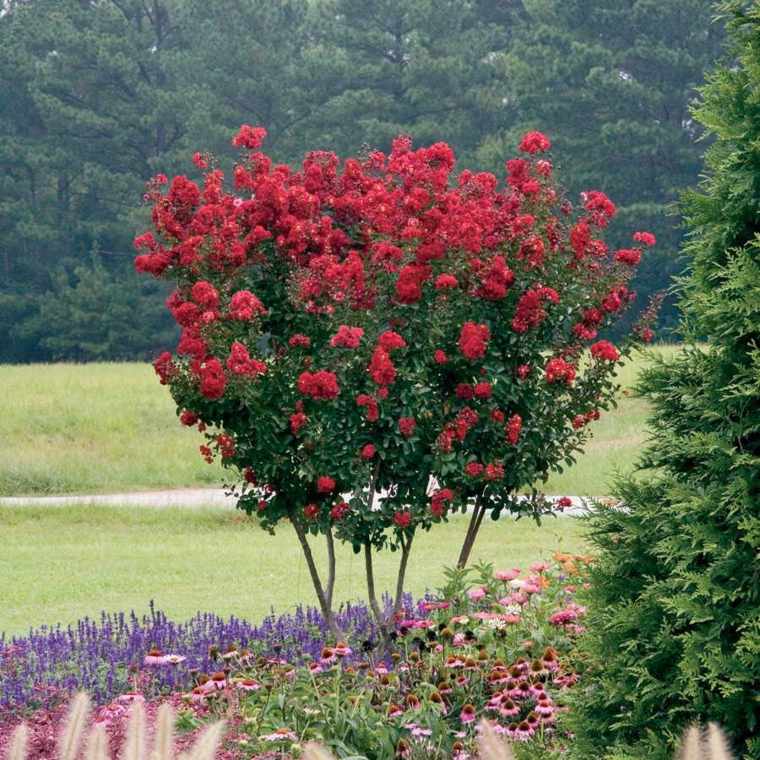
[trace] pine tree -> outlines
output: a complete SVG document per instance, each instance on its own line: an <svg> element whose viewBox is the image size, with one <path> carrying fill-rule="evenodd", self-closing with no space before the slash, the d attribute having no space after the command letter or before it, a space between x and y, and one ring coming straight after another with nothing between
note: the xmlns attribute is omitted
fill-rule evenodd
<svg viewBox="0 0 760 760"><path fill-rule="evenodd" d="M722 27L712 23L713 10L707 0L536 0L527 0L512 43L503 57L500 76L513 117L510 129L490 134L478 152L481 165L499 166L505 147L527 128L539 128L551 135L574 193L591 188L602 188L619 206L618 222L612 231L612 244L625 245L624 239L614 239L615 229L628 230L634 221L657 233L657 249L645 259L635 284L644 298L653 291L667 287L669 276L682 270L685 261L677 255L682 239L678 218L669 208L677 199L679 192L697 182L702 148L697 141L702 131L688 111L706 69L712 66L721 49ZM669 302L665 321L672 325L675 314Z"/></svg>
<svg viewBox="0 0 760 760"><path fill-rule="evenodd" d="M640 461L640 472L619 484L619 494L627 506L625 511L599 512L591 522L591 536L600 556L591 578L589 630L580 654L587 667L573 723L578 736L577 757L604 755L604 746L616 746L614 757L667 758L668 744L689 722L715 721L724 726L742 757L760 759L760 359L760 66L760 6L735 0L721 5L738 64L718 68L702 91L702 102L693 113L716 140L705 157L708 173L699 190L686 195L684 203L690 236L686 251L693 257L693 271L682 287L686 334L693 344L673 361L661 362L644 375L642 387L653 406L653 440ZM695 341L704 335L710 339L705 348Z"/></svg>

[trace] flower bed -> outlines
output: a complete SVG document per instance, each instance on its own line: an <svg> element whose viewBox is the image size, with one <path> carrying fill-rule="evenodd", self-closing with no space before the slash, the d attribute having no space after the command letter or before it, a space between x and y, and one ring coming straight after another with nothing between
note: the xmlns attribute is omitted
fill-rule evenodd
<svg viewBox="0 0 760 760"><path fill-rule="evenodd" d="M34 725L49 726L58 702L69 689L89 688L99 705L95 720L105 721L114 742L123 734L128 705L134 699L169 699L180 708L180 726L190 735L208 720L223 716L231 723L224 755L231 759L260 758L277 751L277 757L298 757L303 741L320 740L339 756L455 758L463 760L473 755L478 721L484 718L503 736L536 754L561 750L569 738L561 727L568 691L578 681L569 660L584 610L575 600L574 576L588 559L557 554L553 565L535 563L525 574L516 568L495 572L489 564L466 571L449 571L446 587L413 605L409 599L386 641L377 635L370 612L361 605L344 608L338 620L347 637L342 643L331 640L322 616L312 608L291 615L269 618L257 627L240 620L201 615L180 625L154 610L144 618L104 615L100 623L85 621L66 631L41 630L3 644L0 686L7 712L43 705L33 716ZM40 729L41 742L51 733Z"/></svg>

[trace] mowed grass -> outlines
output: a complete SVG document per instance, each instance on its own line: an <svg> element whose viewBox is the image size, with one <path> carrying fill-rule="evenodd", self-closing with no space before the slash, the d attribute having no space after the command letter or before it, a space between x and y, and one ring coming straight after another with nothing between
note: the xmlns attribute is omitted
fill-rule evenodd
<svg viewBox="0 0 760 760"><path fill-rule="evenodd" d="M240 616L256 622L274 609L283 613L299 603L315 604L315 596L295 536L286 525L272 537L257 527L255 520L228 508L166 509L112 507L23 507L0 507L0 533L5 541L0 563L4 602L0 606L0 633L25 633L30 626L73 622L84 616L97 617L101 610L146 612L150 600L175 619L186 619L198 610ZM484 525L473 552L473 561L487 560L499 567L524 567L539 559L550 559L554 551L584 552L581 521L570 518L552 518L539 527L532 521L506 519ZM408 590L418 595L443 583L443 567L453 565L466 527L466 518L459 516L416 539L408 570ZM336 600L365 599L363 557L339 547ZM398 556L386 551L376 558L379 589L392 589ZM325 558L321 543L314 544L321 567Z"/></svg>
<svg viewBox="0 0 760 760"><path fill-rule="evenodd" d="M0 439L0 495L30 495L111 492L192 487L220 486L225 476L221 466L204 464L197 450L203 439L197 431L185 429L178 423L174 405L166 388L159 385L150 365L139 363L100 363L83 365L63 364L18 366L0 365L0 383L5 401L3 412L3 435ZM647 358L638 355L620 371L619 409L604 415L593 427L594 436L577 465L560 475L554 475L542 489L551 494L604 496L616 471L629 472L647 435L645 426L647 403L628 394ZM652 349L660 353L678 350L668 346Z"/></svg>

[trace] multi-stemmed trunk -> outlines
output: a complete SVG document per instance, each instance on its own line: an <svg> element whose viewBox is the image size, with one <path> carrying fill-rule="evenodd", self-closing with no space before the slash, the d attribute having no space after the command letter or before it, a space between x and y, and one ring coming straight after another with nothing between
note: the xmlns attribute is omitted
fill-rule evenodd
<svg viewBox="0 0 760 760"><path fill-rule="evenodd" d="M328 559L328 575L326 584L323 583L318 571L303 524L294 516L291 521L301 546L324 620L332 636L337 640L341 638L341 632L338 627L333 608L333 599L335 580L335 570L336 566L334 540L331 528L325 533Z"/></svg>

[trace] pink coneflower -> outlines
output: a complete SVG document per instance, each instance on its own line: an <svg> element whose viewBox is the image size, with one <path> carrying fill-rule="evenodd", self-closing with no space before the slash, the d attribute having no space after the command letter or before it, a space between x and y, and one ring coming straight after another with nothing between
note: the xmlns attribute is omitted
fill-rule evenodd
<svg viewBox="0 0 760 760"><path fill-rule="evenodd" d="M542 716L549 716L553 715L555 710L554 706L548 698L539 699L534 709L536 713Z"/></svg>
<svg viewBox="0 0 760 760"><path fill-rule="evenodd" d="M339 642L332 650L335 656L342 658L352 654L353 650L344 642Z"/></svg>
<svg viewBox="0 0 760 760"><path fill-rule="evenodd" d="M540 562L536 562L531 565L529 569L533 572L538 573L544 573L549 567L549 563L541 561Z"/></svg>
<svg viewBox="0 0 760 760"><path fill-rule="evenodd" d="M334 650L329 647L324 647L322 650L320 660L320 664L325 665L331 665L337 661L337 657Z"/></svg>
<svg viewBox="0 0 760 760"><path fill-rule="evenodd" d="M165 661L163 653L159 648L153 647L145 657L143 663L147 666L159 665L163 665Z"/></svg>
<svg viewBox="0 0 760 760"><path fill-rule="evenodd" d="M511 717L520 714L520 709L514 701L505 695L503 695L500 701L499 712L503 717Z"/></svg>
<svg viewBox="0 0 760 760"><path fill-rule="evenodd" d="M447 657L447 658L445 663L446 667L453 669L464 667L465 663L461 658L451 655Z"/></svg>
<svg viewBox="0 0 760 760"><path fill-rule="evenodd" d="M467 595L471 601L476 602L482 600L487 594L487 590L483 587L477 587L467 591Z"/></svg>
<svg viewBox="0 0 760 760"><path fill-rule="evenodd" d="M514 730L513 738L518 741L527 741L534 735L535 731L531 727L527 721L521 721Z"/></svg>
<svg viewBox="0 0 760 760"><path fill-rule="evenodd" d="M313 674L321 673L323 670L322 666L316 662L310 662L308 665L309 672Z"/></svg>
<svg viewBox="0 0 760 760"><path fill-rule="evenodd" d="M286 741L293 742L297 741L297 735L288 728L282 727L277 729L274 733L261 736L260 739L267 742L277 742Z"/></svg>
<svg viewBox="0 0 760 760"><path fill-rule="evenodd" d="M391 703L388 707L388 717L392 718L397 717L403 715L403 710L398 704Z"/></svg>
<svg viewBox="0 0 760 760"><path fill-rule="evenodd" d="M222 690L228 685L227 677L225 673L221 671L212 674L211 678L203 685L207 691Z"/></svg>
<svg viewBox="0 0 760 760"><path fill-rule="evenodd" d="M452 645L455 647L460 647L465 646L466 642L465 637L463 633L458 633L453 636Z"/></svg>
<svg viewBox="0 0 760 760"><path fill-rule="evenodd" d="M245 678L240 680L236 684L238 689L249 692L255 691L263 687L258 682L253 679L249 678Z"/></svg>
<svg viewBox="0 0 760 760"><path fill-rule="evenodd" d="M460 676L456 678L455 682L457 686L462 687L466 686L469 682L470 679L465 675L460 675Z"/></svg>
<svg viewBox="0 0 760 760"><path fill-rule="evenodd" d="M417 723L410 723L403 726L410 731L411 735L417 738L423 737L427 737L432 735L432 730L420 727Z"/></svg>
<svg viewBox="0 0 760 760"><path fill-rule="evenodd" d="M190 696L190 701L195 704L201 704L205 703L207 693L206 689L202 686L197 686L191 691Z"/></svg>
<svg viewBox="0 0 760 760"><path fill-rule="evenodd" d="M505 582L508 582L518 578L522 571L518 568L512 568L512 569L496 571L494 575L495 579Z"/></svg>
<svg viewBox="0 0 760 760"><path fill-rule="evenodd" d="M476 713L475 708L472 704L465 704L462 709L460 715L460 719L462 723L466 724L470 723L474 721L476 717Z"/></svg>

